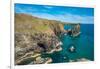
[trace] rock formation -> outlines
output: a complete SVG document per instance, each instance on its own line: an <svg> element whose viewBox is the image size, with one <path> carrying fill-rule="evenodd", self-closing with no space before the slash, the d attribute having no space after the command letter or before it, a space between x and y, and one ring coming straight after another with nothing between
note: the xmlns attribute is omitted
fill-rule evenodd
<svg viewBox="0 0 100 69"><path fill-rule="evenodd" d="M56 51L60 50L58 51L62 50L61 47L61 43L58 37L58 35L59 35L64 31L63 26L64 26L62 22L57 21L53 20L49 20L40 18L34 17L30 15L24 14L15 14L15 62L16 66L18 64L22 64L20 63L31 57L32 58L33 58L33 63L35 63L35 58L32 57L33 56L37 53L38 54L47 53L52 51L52 50Z"/></svg>

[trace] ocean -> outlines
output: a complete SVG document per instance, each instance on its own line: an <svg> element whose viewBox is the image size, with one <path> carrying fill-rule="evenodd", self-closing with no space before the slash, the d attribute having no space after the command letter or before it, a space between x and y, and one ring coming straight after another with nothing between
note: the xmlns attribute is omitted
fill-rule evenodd
<svg viewBox="0 0 100 69"><path fill-rule="evenodd" d="M81 29L80 30L81 34L77 37L72 37L65 35L64 34L61 38L60 36L60 39L63 44L62 46L63 50L59 52L55 52L52 54L46 54L42 56L45 57L51 57L53 61L52 63L58 63L69 62L71 60L75 60L83 58L93 61L94 59L94 24L82 24L80 25ZM75 52L70 52L67 50L71 47L69 46L74 46L75 48Z"/></svg>

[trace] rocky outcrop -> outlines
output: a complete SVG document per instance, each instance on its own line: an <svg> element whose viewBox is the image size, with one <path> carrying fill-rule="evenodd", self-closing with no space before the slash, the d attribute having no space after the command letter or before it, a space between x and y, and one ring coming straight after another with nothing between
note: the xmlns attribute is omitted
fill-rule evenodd
<svg viewBox="0 0 100 69"><path fill-rule="evenodd" d="M77 24L68 24L69 26L67 27L71 27L65 30L67 31L63 31L66 33L64 34L67 34L74 37L79 36L81 32L80 31L80 24L79 23ZM67 26L67 25L66 24L66 26Z"/></svg>
<svg viewBox="0 0 100 69"><path fill-rule="evenodd" d="M54 50L52 53L56 51L58 51L62 50L61 46L61 42L58 37L58 35L59 35L64 31L62 22L51 20L43 19L39 18L24 14L15 14L15 62L16 66L18 64L22 64L20 63L31 57L32 58L34 58L34 60L32 60L34 63L35 59L35 58L31 56L35 56L33 55L37 53L39 54L46 53L52 52L50 51Z"/></svg>

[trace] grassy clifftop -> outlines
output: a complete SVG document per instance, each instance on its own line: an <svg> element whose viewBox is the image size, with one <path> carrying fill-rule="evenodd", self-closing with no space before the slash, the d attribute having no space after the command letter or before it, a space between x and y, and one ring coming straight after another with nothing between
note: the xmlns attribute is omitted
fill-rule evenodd
<svg viewBox="0 0 100 69"><path fill-rule="evenodd" d="M53 20L49 20L40 18L34 17L30 15L24 14L15 14L15 32L25 33L29 33L33 34L37 32L46 33L51 35L54 34L58 34L56 33L60 32L64 30L63 27L63 26L62 22Z"/></svg>

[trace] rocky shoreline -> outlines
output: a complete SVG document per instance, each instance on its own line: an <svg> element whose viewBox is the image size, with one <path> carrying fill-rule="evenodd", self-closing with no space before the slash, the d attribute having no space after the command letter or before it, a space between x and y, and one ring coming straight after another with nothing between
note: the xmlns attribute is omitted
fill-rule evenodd
<svg viewBox="0 0 100 69"><path fill-rule="evenodd" d="M15 35L16 39L15 45L16 43L15 47L16 45L15 50L15 55L16 53L15 57L16 56L15 60L16 58L16 63L14 64L19 64L23 61L25 61L25 58L29 58L27 57L31 58L30 57L34 58L38 56L40 56L40 54L44 53L51 54L56 51L60 51L63 49L61 47L62 43L56 38L58 37L50 36L49 36L47 41L47 38L40 37L42 38L38 37L37 38L38 34L37 36L32 36L31 34L31 36L27 34L22 34L24 35L20 34L17 34ZM49 61L48 59L46 63L51 60L52 60L51 57ZM39 54L34 55L32 54L37 53ZM26 45L25 46L25 47L22 46Z"/></svg>
<svg viewBox="0 0 100 69"><path fill-rule="evenodd" d="M15 65L33 64L37 64L50 63L53 61L52 58L49 57L43 58L41 56L42 53L48 54L52 54L52 53L61 51L62 49L62 47L61 47L63 43L60 41L59 36L60 35L67 30L64 30L64 24L61 22L53 20L48 20L39 18L24 14L15 14Z"/></svg>

